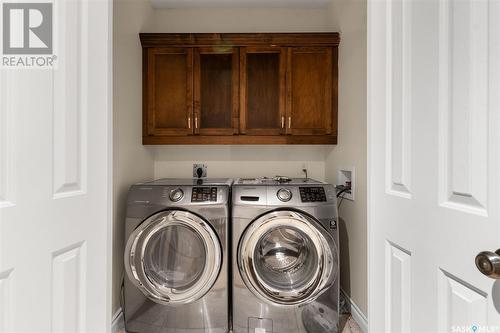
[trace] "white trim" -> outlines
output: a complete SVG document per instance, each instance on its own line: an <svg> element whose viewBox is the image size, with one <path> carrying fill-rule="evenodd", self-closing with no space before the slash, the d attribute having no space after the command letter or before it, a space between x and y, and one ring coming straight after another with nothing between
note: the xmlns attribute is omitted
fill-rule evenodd
<svg viewBox="0 0 500 333"><path fill-rule="evenodd" d="M113 166L114 160L114 136L113 132L114 126L114 102L113 95L114 91L113 84L113 56L114 28L113 12L114 10L114 1L110 0L106 2L107 30L107 38L108 42L106 51L107 61L106 67L107 73L107 121L107 185L107 244L106 248L107 256L107 273L106 308L108 314L112 311L113 287L113 278L112 265L114 253L113 252L114 220L114 170ZM107 315L106 321L106 330L115 333L117 328L115 324L121 322L117 319L116 315L121 316L122 327L124 327L124 322L121 307L116 314L111 318L111 323Z"/></svg>
<svg viewBox="0 0 500 333"><path fill-rule="evenodd" d="M367 259L367 299L368 307L367 311L369 316L371 316L371 305L372 301L371 292L372 283L369 283L373 273L372 270L372 257L371 253L372 241L372 219L371 194L372 168L373 164L372 159L372 152L371 139L372 133L371 129L372 123L372 117L373 111L371 106L372 98L372 84L371 80L373 80L372 67L372 59L374 38L372 30L373 20L373 4L372 0L367 0L367 15L366 19L367 27L367 53L366 70L367 78L366 82L367 96L367 114L366 118L367 122L366 128L367 134L366 138L367 150L367 159L366 182L367 210L366 222L367 224L367 247L366 251Z"/></svg>
<svg viewBox="0 0 500 333"><path fill-rule="evenodd" d="M121 308L119 308L113 316L112 318L111 333L115 333L119 331L120 329L124 328L124 321L123 312Z"/></svg>
<svg viewBox="0 0 500 333"><path fill-rule="evenodd" d="M366 316L360 309L346 293L341 289L340 288L340 292L349 305L350 310L352 317L356 322L359 326L361 330L363 333L367 333L368 331L368 320Z"/></svg>
<svg viewBox="0 0 500 333"><path fill-rule="evenodd" d="M373 144L376 131L374 131L375 109L374 104L377 103L377 99L379 92L376 88L380 77L378 69L381 60L378 48L380 48L380 43L385 41L381 37L383 31L380 27L381 24L379 19L380 11L383 10L384 3L376 0L368 0L367 3L367 171L366 175L367 179L367 187L366 191L367 195L367 256L368 260L367 265L368 273L367 294L368 305L367 307L368 317L373 319L374 306L378 305L372 296L373 291L376 287L373 282L374 276L373 265L375 261L374 252L375 254L374 237L376 223L373 218L374 214L374 208L371 200L376 197L371 193L373 192L374 172L374 149ZM372 326L375 320L370 320ZM374 329L368 325L370 331Z"/></svg>

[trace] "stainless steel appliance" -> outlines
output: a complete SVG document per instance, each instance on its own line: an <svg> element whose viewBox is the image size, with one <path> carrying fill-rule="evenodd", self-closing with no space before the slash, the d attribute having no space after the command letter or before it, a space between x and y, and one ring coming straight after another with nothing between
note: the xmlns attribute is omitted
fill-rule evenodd
<svg viewBox="0 0 500 333"><path fill-rule="evenodd" d="M262 179L239 179L233 184L232 217L233 266L232 271L232 319L234 333L304 333L337 333L339 304L337 205L335 188L331 185L309 179L264 178Z"/></svg>
<svg viewBox="0 0 500 333"><path fill-rule="evenodd" d="M126 275L124 282L124 313L127 332L155 333L160 332L164 333L186 331L193 333L227 333L229 324L228 311L229 296L228 291L228 227L230 187L232 181L227 179L188 180L180 179L164 179L132 186L129 192L127 205L125 239L126 245L124 260Z"/></svg>

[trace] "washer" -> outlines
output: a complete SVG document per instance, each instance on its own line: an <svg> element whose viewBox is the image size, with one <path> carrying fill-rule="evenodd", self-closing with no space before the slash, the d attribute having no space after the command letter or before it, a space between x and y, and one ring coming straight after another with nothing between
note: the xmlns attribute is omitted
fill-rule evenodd
<svg viewBox="0 0 500 333"><path fill-rule="evenodd" d="M232 181L228 179L193 180L189 179L164 179L132 186L129 192L127 204L125 239L126 244L124 257L125 271L123 302L126 328L127 332L156 333L184 332L197 333L227 333L229 324L228 311L229 296L228 291L228 229L230 186Z"/></svg>
<svg viewBox="0 0 500 333"><path fill-rule="evenodd" d="M309 179L293 179L281 178L277 180L265 179L238 179L233 185L232 229L233 257L232 306L233 330L237 333L332 333L337 332L339 317L338 241L336 192L334 186Z"/></svg>

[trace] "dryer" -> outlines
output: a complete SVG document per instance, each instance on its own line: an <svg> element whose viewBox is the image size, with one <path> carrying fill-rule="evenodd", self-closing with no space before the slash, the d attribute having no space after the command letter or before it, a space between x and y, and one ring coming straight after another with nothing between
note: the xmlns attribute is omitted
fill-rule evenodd
<svg viewBox="0 0 500 333"><path fill-rule="evenodd" d="M126 332L157 333L188 331L192 333L227 333L229 324L228 307L228 228L230 191L231 180L227 179L163 179L157 181L133 185L128 193L125 232L125 247L124 260L126 275L124 279L123 302Z"/></svg>
<svg viewBox="0 0 500 333"><path fill-rule="evenodd" d="M291 179L281 178L277 180L265 179L239 179L233 185L232 227L233 231L232 239L233 245L232 316L234 333L333 333L338 331L339 309L339 276L336 192L334 186L309 179Z"/></svg>

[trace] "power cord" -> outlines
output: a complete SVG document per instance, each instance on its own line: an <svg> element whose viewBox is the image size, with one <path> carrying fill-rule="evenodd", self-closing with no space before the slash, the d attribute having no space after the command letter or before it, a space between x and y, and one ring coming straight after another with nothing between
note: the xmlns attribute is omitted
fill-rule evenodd
<svg viewBox="0 0 500 333"><path fill-rule="evenodd" d="M337 209L339 210L342 203L344 199L344 196L342 196L339 202Z"/></svg>
<svg viewBox="0 0 500 333"><path fill-rule="evenodd" d="M126 322L125 313L124 291L125 277L125 273L123 270L121 278L120 295L120 305L122 310L123 320L124 318L124 323Z"/></svg>
<svg viewBox="0 0 500 333"><path fill-rule="evenodd" d="M351 188L350 186L338 185L336 187L337 192L338 191L336 195L337 198L344 193L351 190Z"/></svg>
<svg viewBox="0 0 500 333"><path fill-rule="evenodd" d="M351 189L351 186L339 185L338 185L335 187L337 191L336 197L339 198L340 196L340 201L339 201L337 209L339 209L342 203L345 198L345 193L350 193Z"/></svg>

